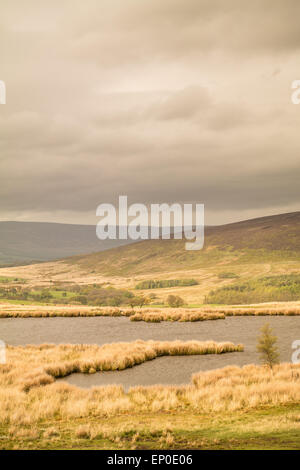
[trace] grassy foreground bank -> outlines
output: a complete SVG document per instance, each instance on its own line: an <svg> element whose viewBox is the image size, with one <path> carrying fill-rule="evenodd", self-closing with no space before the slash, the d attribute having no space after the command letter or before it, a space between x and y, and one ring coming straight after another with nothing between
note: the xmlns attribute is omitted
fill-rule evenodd
<svg viewBox="0 0 300 470"><path fill-rule="evenodd" d="M83 370L91 373L100 360L107 371L127 367L164 354L203 354L211 352L228 352L232 350L241 350L241 346L226 343L170 342L139 342L99 346L62 345L58 346L48 345L7 348L8 364L0 366L0 448L55 448L97 448L120 449L165 448L169 449L188 448L300 448L300 365L282 364L274 367L273 371L261 366L250 365L242 367L231 366L221 369L203 372L194 375L190 384L182 386L169 386L133 387L126 394L122 386L109 386L81 389L63 382L56 382L54 378L75 370Z"/></svg>
<svg viewBox="0 0 300 470"><path fill-rule="evenodd" d="M207 414L187 410L141 412L137 411L130 414L121 414L110 417L73 418L55 419L49 420L32 425L0 425L0 449L39 449L43 450L88 449L94 450L98 449L121 450L158 449L243 450L250 449L299 450L300 432L299 405L291 404L276 406L268 406L242 411Z"/></svg>

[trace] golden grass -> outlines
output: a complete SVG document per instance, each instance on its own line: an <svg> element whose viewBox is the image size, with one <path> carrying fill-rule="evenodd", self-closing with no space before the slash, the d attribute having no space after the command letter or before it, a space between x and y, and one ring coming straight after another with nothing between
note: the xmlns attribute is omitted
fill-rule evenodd
<svg viewBox="0 0 300 470"><path fill-rule="evenodd" d="M0 366L0 425L23 425L28 426L43 421L78 418L110 417L123 414L189 410L199 413L210 413L251 409L262 405L273 406L300 403L300 365L282 364L275 366L273 372L262 366L250 365L242 367L231 366L216 370L198 373L193 376L191 384L182 386L163 386L159 385L148 387L141 386L132 388L126 394L122 386L113 385L88 389L81 389L62 382L56 382L54 377L60 377L73 372L94 372L94 370L119 370L164 355L221 353L242 350L242 346L229 343L169 342L137 341L133 343L122 343L102 346L62 345L58 346L50 345L19 347L8 347L8 364ZM50 431L54 435L56 430Z"/></svg>
<svg viewBox="0 0 300 470"><path fill-rule="evenodd" d="M279 303L275 307L267 306L250 306L246 307L242 306L234 307L231 306L227 307L215 308L219 313L223 313L226 316L296 316L300 315L300 306L286 306Z"/></svg>
<svg viewBox="0 0 300 470"><path fill-rule="evenodd" d="M123 311L118 308L108 307L99 308L101 307L78 306L64 306L60 305L46 306L14 304L2 303L4 304L0 304L0 318L16 318L39 317L43 318L50 317L61 317L100 316L126 316L130 314L131 310L127 309Z"/></svg>
<svg viewBox="0 0 300 470"><path fill-rule="evenodd" d="M127 367L163 354L185 354L208 353L208 343L188 342L137 342L100 346L66 345L48 345L17 347L8 347L8 364L0 366L0 448L11 448L157 448L240 448L249 446L296 448L299 441L300 423L300 365L288 364L276 365L272 371L262 366L250 365L242 367L233 366L194 374L190 384L179 386L132 387L127 394L122 387L115 385L81 389L67 383L55 381L54 376L63 375L75 370L93 373L100 364L109 370ZM215 352L222 352L241 347L210 342Z"/></svg>
<svg viewBox="0 0 300 470"><path fill-rule="evenodd" d="M134 308L136 309L117 307L100 307L78 306L46 306L11 304L4 303L0 305L0 318L24 318L31 317L35 318L56 317L95 317L100 316L123 317L129 317L131 321L159 322L164 321L177 321L186 322L224 319L229 316L296 316L300 315L300 308L299 303L279 303L270 305L266 304L249 306L238 306L214 307L210 306L198 308Z"/></svg>
<svg viewBox="0 0 300 470"><path fill-rule="evenodd" d="M123 343L107 344L102 346L92 345L48 345L17 347L8 346L8 364L3 367L2 372L14 372L16 381L25 392L34 387L53 383L55 378L63 377L75 372L88 373L94 373L98 371L105 371L122 370L162 356L189 355L219 354L239 351L243 351L243 346L227 342L217 343L213 341L200 342L196 341L146 341L138 340L131 343ZM25 358L19 368L20 355Z"/></svg>
<svg viewBox="0 0 300 470"><path fill-rule="evenodd" d="M95 414L105 415L134 408L139 401L139 390L133 399L124 392L123 388L118 386L100 387L87 391L78 389L67 384L55 382L55 378L62 377L75 372L93 373L97 371L112 370L121 370L161 356L172 355L219 354L243 350L243 346L225 342L223 343L190 341L184 342L178 341L166 342L138 340L132 343L125 343L109 344L101 346L93 345L48 345L17 347L7 346L7 364L0 366L0 424L28 424L45 419L52 419L58 416L67 417Z"/></svg>
<svg viewBox="0 0 300 470"><path fill-rule="evenodd" d="M138 312L131 315L130 318L131 321L159 322L164 321L173 321L188 322L199 321L212 320L225 319L224 313L215 311L207 311L203 309L194 309L172 308L167 308L165 309L142 309Z"/></svg>
<svg viewBox="0 0 300 470"><path fill-rule="evenodd" d="M104 316L119 317L123 316L128 317L133 321L159 322L162 321L197 321L221 319L225 318L224 313L209 309L171 308L133 308L106 307L68 306L46 306L24 305L0 304L0 318L16 318L39 317L43 318L48 317L89 317Z"/></svg>

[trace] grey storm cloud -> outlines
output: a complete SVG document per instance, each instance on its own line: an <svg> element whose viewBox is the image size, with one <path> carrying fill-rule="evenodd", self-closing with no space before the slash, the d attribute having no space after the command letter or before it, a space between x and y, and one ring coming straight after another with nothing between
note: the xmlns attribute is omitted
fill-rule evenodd
<svg viewBox="0 0 300 470"><path fill-rule="evenodd" d="M299 133L300 107L291 104L291 82L300 77L299 63L300 35L299 23L300 3L296 0L272 0L245 2L238 0L170 0L158 1L118 0L56 1L49 2L1 0L0 79L6 82L8 104L0 106L0 219L90 222L94 220L96 207L102 202L116 202L120 194L126 194L131 202L204 202L212 224L243 217L237 213L253 215L295 209L299 201Z"/></svg>

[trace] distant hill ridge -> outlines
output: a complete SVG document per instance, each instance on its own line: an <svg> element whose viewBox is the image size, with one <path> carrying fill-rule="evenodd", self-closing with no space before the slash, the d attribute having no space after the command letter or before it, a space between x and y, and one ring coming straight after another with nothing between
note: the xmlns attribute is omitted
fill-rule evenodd
<svg viewBox="0 0 300 470"><path fill-rule="evenodd" d="M204 250L192 252L187 252L184 248L185 240L149 240L137 242L114 240L101 241L96 238L95 225L84 225L32 222L0 222L0 265L13 265L62 259L69 264L76 264L88 271L102 272L106 274L129 274L147 272L152 269L156 271L164 270L167 266L171 269L182 269L205 266L209 263L224 261L224 257L242 256L246 256L245 249L253 256L261 250L278 257L281 252L287 252L300 253L300 212L263 217L219 226L205 227L205 243Z"/></svg>
<svg viewBox="0 0 300 470"><path fill-rule="evenodd" d="M127 243L127 241L111 240L102 241L96 238L96 230L94 225L84 225L38 222L8 222L0 222L0 265L23 264L34 262L48 261L75 255L101 251L107 249Z"/></svg>

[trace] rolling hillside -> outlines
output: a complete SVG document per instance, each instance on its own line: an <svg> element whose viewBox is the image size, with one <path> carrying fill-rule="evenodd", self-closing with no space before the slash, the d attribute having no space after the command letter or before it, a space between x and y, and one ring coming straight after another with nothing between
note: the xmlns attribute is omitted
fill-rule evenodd
<svg viewBox="0 0 300 470"><path fill-rule="evenodd" d="M186 251L184 247L185 240L148 240L98 253L85 256L77 256L64 260L67 264L76 266L84 271L114 276L130 276L157 272L190 270L215 266L238 265L249 263L254 263L278 261L293 261L300 260L300 212L266 217L220 226L206 228L204 250L194 251Z"/></svg>

